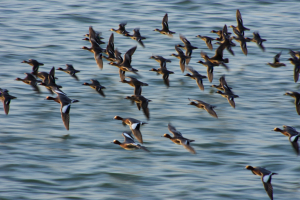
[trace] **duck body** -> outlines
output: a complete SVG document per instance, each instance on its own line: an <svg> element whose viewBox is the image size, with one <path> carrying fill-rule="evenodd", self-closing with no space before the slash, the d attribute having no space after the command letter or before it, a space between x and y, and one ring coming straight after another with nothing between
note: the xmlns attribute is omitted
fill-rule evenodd
<svg viewBox="0 0 300 200"><path fill-rule="evenodd" d="M78 76L77 78L76 73L79 73L80 71L75 69L73 66L74 65L68 64L66 64L66 69L60 68L60 67L56 69L62 71L69 74L78 81L79 81Z"/></svg>
<svg viewBox="0 0 300 200"><path fill-rule="evenodd" d="M129 126L132 132L132 133L136 138L139 142L143 144L143 140L142 135L140 131L140 129L141 125L148 124L145 122L143 122L133 118L123 118L119 116L115 116L114 119L117 120L121 120L123 124L125 124Z"/></svg>
<svg viewBox="0 0 300 200"><path fill-rule="evenodd" d="M54 90L54 94L55 93L58 95L54 98L49 96L46 97L46 100L52 100L58 103L60 103L61 107L60 109L61 113L61 117L63 122L66 129L69 130L69 128L70 114L69 114L71 106L71 103L79 102L79 100L73 100L69 98L66 94L59 90Z"/></svg>
<svg viewBox="0 0 300 200"><path fill-rule="evenodd" d="M135 143L133 138L130 133L127 133L126 132L122 133L122 134L124 138L124 142L122 143L117 140L115 140L111 143L117 144L121 147L125 149L126 150L132 150L141 149L147 152L150 152L146 147L142 146L139 144Z"/></svg>
<svg viewBox="0 0 300 200"><path fill-rule="evenodd" d="M299 150L299 146L298 141L300 134L300 132L299 132L294 128L290 126L283 125L283 129L281 129L276 127L275 126L274 131L279 132L280 132L284 135L288 137L291 144L298 156L300 154Z"/></svg>
<svg viewBox="0 0 300 200"><path fill-rule="evenodd" d="M135 102L136 102L136 104L139 110L142 108L144 114L149 121L150 117L150 114L148 106L148 103L152 101L151 100L144 97L145 96L139 95L131 95L133 96L128 96L124 99L129 99Z"/></svg>
<svg viewBox="0 0 300 200"><path fill-rule="evenodd" d="M156 31L162 34L167 35L170 37L172 37L173 33L174 34L176 33L169 30L168 19L168 14L166 13L163 18L162 23L162 27L161 31L160 29L154 29L154 31Z"/></svg>
<svg viewBox="0 0 300 200"><path fill-rule="evenodd" d="M194 154L196 154L196 152L193 147L191 147L190 143L195 141L190 139L184 138L180 132L176 130L176 128L170 124L169 122L168 127L169 132L173 134L173 137L168 134L164 134L163 137L169 138L172 142L176 144L181 145L191 153Z"/></svg>
<svg viewBox="0 0 300 200"><path fill-rule="evenodd" d="M93 83L88 83L86 82L82 84L85 85L89 86L98 92L101 96L105 97L105 95L102 89L107 89L99 83L100 82L94 79L89 80Z"/></svg>
<svg viewBox="0 0 300 200"><path fill-rule="evenodd" d="M273 188L271 182L271 180L273 175L277 175L277 173L274 173L261 167L253 167L248 165L247 167L246 165L246 169L251 170L254 175L256 175L260 176L264 186L265 190L267 193L270 199L273 200Z"/></svg>
<svg viewBox="0 0 300 200"><path fill-rule="evenodd" d="M6 89L4 89L0 88L0 100L2 101L5 114L8 115L10 107L10 103L12 99L14 99L18 98L10 95L8 90Z"/></svg>
<svg viewBox="0 0 300 200"><path fill-rule="evenodd" d="M189 105L193 105L201 109L203 109L207 111L210 115L216 118L218 118L218 117L215 111L214 112L214 108L217 106L214 106L204 102L205 101L198 100L188 99L191 101Z"/></svg>

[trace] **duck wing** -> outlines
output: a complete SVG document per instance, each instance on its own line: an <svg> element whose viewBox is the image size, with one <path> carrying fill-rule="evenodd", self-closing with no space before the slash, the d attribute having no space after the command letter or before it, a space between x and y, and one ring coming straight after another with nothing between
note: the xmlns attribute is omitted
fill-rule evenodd
<svg viewBox="0 0 300 200"><path fill-rule="evenodd" d="M191 153L194 154L196 154L196 152L193 147L190 146L190 141L187 139L179 138L181 145Z"/></svg>
<svg viewBox="0 0 300 200"><path fill-rule="evenodd" d="M173 134L175 138L176 137L180 137L178 138L183 137L181 133L178 131L177 131L175 127L171 125L173 124L169 123L168 126L168 128L169 132Z"/></svg>
<svg viewBox="0 0 300 200"><path fill-rule="evenodd" d="M167 12L163 18L162 23L162 30L165 31L169 31L168 20L168 15Z"/></svg>
<svg viewBox="0 0 300 200"><path fill-rule="evenodd" d="M213 109L215 106L210 105L208 104L204 104L204 109L212 116L216 118L218 118L218 117L216 113Z"/></svg>

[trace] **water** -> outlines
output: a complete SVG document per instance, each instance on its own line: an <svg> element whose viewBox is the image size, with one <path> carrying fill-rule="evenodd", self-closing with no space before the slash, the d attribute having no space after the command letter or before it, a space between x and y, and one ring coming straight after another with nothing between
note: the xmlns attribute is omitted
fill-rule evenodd
<svg viewBox="0 0 300 200"><path fill-rule="evenodd" d="M283 95L287 90L299 91L299 84L293 82L293 67L288 61L288 49L299 50L299 2L263 1L173 1L169 2L127 1L91 1L87 2L61 1L12 1L1 2L0 13L1 20L0 49L1 63L0 88L7 88L16 99L11 102L10 114L6 117L1 107L0 195L1 199L17 200L26 199L214 199L247 199L251 200L269 199L258 176L245 169L246 165L261 166L279 174L273 177L274 199L300 199L299 170L299 160L285 136L270 130L285 124L300 129L299 120L292 98ZM116 115L147 121L142 112L123 97L133 94L133 88L126 84L120 83L117 68L104 62L104 70L99 70L91 53L80 48L91 44L81 39L91 25L97 30L102 32L106 43L111 33L108 29L117 28L122 21L127 21L127 31L139 27L142 35L147 37L144 50L140 45L133 56L132 66L140 71L140 80L150 85L143 88L143 95L153 101L149 104L151 120L141 128L145 144L151 152L127 151L111 143L114 139L123 140L121 132L130 130L118 121L111 119ZM205 91L200 91L195 82L181 73L178 60L168 55L175 52L174 45L181 43L177 33L183 34L198 50L194 51L190 65L202 74L206 74L206 68L196 63L199 59L201 50L212 56L215 52L208 50L204 42L194 36L199 35L216 36L209 31L236 23L235 17L236 9L240 9L245 26L252 30L244 35L252 37L252 31L259 31L262 37L268 40L265 44L266 52L262 52L255 43L248 43L248 56L243 55L239 46L233 48L235 57L224 51L224 57L230 60L228 72L221 67L215 68L213 84L218 84L219 77L224 74L229 85L240 98L236 99L236 109L231 108L226 99L215 93L208 80L204 80ZM31 71L31 66L20 62L31 58L43 62L40 71L49 71L52 66L64 68L66 63L73 64L76 69L81 70L78 82L65 73L56 70L57 81L70 98L81 100L72 106L69 132L63 127L58 103L43 100L50 94L41 86L42 94L35 94L29 86L13 79L26 77L23 73ZM196 140L192 145L198 153L194 156L180 146L174 144L162 135L168 133L167 125L170 121L185 137ZM173 61L166 66L176 74L170 75L170 88L166 88L161 77L149 71L152 67L159 68L158 63L148 58L153 54L163 56ZM206 112L188 104L188 98L199 99L217 106L218 119L213 118ZM129 38L115 33L115 45L123 54L137 43ZM172 39L152 30L161 27L161 19L168 12L170 30L177 32ZM81 84L95 78L106 87L104 98L88 87ZM287 67L274 69L265 64L282 50L281 62L287 63ZM70 133L69 139L61 138Z"/></svg>

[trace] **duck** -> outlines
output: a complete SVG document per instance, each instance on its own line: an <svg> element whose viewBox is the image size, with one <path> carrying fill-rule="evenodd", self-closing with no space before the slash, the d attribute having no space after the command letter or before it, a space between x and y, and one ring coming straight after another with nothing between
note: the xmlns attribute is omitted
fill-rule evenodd
<svg viewBox="0 0 300 200"><path fill-rule="evenodd" d="M210 31L211 33L215 33L220 37L215 39L215 40L219 41L223 41L224 39L224 34L229 35L233 34L229 32L227 32L223 34L223 29L217 31L215 30Z"/></svg>
<svg viewBox="0 0 300 200"><path fill-rule="evenodd" d="M185 38L187 37L184 37L184 36L180 34L179 36L181 40L184 44L185 45L181 45L179 44L176 46L186 50L185 56L186 55L187 57L191 57L192 53L192 52L194 49L198 49L198 47L192 46L190 42L188 42L190 41Z"/></svg>
<svg viewBox="0 0 300 200"><path fill-rule="evenodd" d="M70 116L69 114L71 106L71 103L75 103L80 101L78 100L73 100L68 97L65 93L60 90L54 90L54 94L55 92L57 95L55 98L47 95L46 100L52 100L58 103L60 103L61 107L60 109L61 113L62 120L67 131L68 129L69 131L69 126Z"/></svg>
<svg viewBox="0 0 300 200"><path fill-rule="evenodd" d="M140 121L136 119L132 118L123 118L119 116L115 116L114 119L117 120L121 120L123 124L128 125L130 128L132 132L132 133L141 144L143 144L143 140L142 135L140 131L140 126L145 124L149 124L148 123Z"/></svg>
<svg viewBox="0 0 300 200"><path fill-rule="evenodd" d="M300 132L299 132L294 128L290 126L283 125L283 129L281 129L277 127L276 126L273 130L277 132L281 132L284 135L290 138L289 139L289 140L294 149L298 156L299 154L299 146L298 141L300 134Z"/></svg>
<svg viewBox="0 0 300 200"><path fill-rule="evenodd" d="M153 100L148 99L141 95L131 95L133 96L129 96L125 97L125 99L129 99L135 102L136 102L136 104L139 110L142 108L143 112L147 119L148 121L150 118L150 114L148 106L148 103L152 101Z"/></svg>
<svg viewBox="0 0 300 200"><path fill-rule="evenodd" d="M39 85L45 86L51 94L54 94L54 90L60 90L58 89L63 87L61 86L56 84L55 77L54 78L55 73L55 69L56 68L52 67L49 73L49 74L45 72L42 72L43 76L42 79L43 77L42 81ZM40 74L40 71L38 75L40 76L41 72Z"/></svg>
<svg viewBox="0 0 300 200"><path fill-rule="evenodd" d="M166 63L168 62L172 62L170 61L172 60L166 59L162 56L157 55L153 55L149 58L152 59L153 59L159 63L160 63L160 67L162 68L166 67Z"/></svg>
<svg viewBox="0 0 300 200"><path fill-rule="evenodd" d="M247 165L246 168L247 170L251 170L254 175L262 176L261 177L261 179L263 183L265 190L267 193L270 199L273 200L273 188L271 182L272 177L273 175L277 175L277 173L274 173L261 167L254 167Z"/></svg>
<svg viewBox="0 0 300 200"><path fill-rule="evenodd" d="M45 77L39 85L45 86L51 94L54 94L54 90L60 90L58 89L63 87L61 85L57 85L54 77L55 72L55 68L53 67L52 67L49 73L50 74L48 74L44 72L46 77Z"/></svg>
<svg viewBox="0 0 300 200"><path fill-rule="evenodd" d="M129 37L134 40L136 40L144 49L145 47L145 46L142 40L146 39L146 37L141 36L140 32L140 28L136 28L133 30L133 34L131 36L129 33L123 34L128 37Z"/></svg>
<svg viewBox="0 0 300 200"><path fill-rule="evenodd" d="M155 29L152 31L156 31L162 34L167 35L170 37L171 37L176 33L169 30L168 21L168 14L166 13L163 18L162 21L162 27L161 31L160 29Z"/></svg>
<svg viewBox="0 0 300 200"><path fill-rule="evenodd" d="M222 89L223 87L224 92L220 91L220 90L215 93L221 94L225 99L226 97L230 105L234 108L235 108L235 105L234 98L238 98L239 96L234 94L230 88L227 84L225 80L225 77L224 79L223 78L221 79L220 80Z"/></svg>
<svg viewBox="0 0 300 200"><path fill-rule="evenodd" d="M263 42L267 41L266 39L262 39L259 33L257 32L253 32L253 38L249 40L251 40L251 41L256 43L263 52L265 51L265 47L263 46Z"/></svg>
<svg viewBox="0 0 300 200"><path fill-rule="evenodd" d="M205 62L204 62L200 60L196 63L199 63L207 67L207 77L210 83L211 82L213 81L213 71L215 66L219 66L219 64L217 63L212 63L209 59L209 58L205 53L201 52L200 54L202 58L203 58Z"/></svg>
<svg viewBox="0 0 300 200"><path fill-rule="evenodd" d="M114 41L114 35L112 32L108 42L105 53L109 56L102 55L104 56L102 57L109 61L115 61L116 57L115 56Z"/></svg>
<svg viewBox="0 0 300 200"><path fill-rule="evenodd" d="M191 153L194 154L196 154L196 152L192 146L189 144L192 142L194 142L194 140L191 140L183 137L181 133L178 131L176 129L171 123L168 123L168 128L169 132L173 134L173 137L168 134L164 134L163 137L169 138L172 142L176 144L181 145Z"/></svg>
<svg viewBox="0 0 300 200"><path fill-rule="evenodd" d="M59 70L69 74L78 81L79 81L78 76L77 78L76 73L79 73L80 71L75 69L72 64L66 64L66 69L60 68L62 67L57 68L57 70Z"/></svg>
<svg viewBox="0 0 300 200"><path fill-rule="evenodd" d="M219 85L212 85L211 87L217 88L219 90L224 90L223 85L226 85L229 89L233 89L232 88L228 86L225 79L225 75L222 75L219 79L219 83L220 81Z"/></svg>
<svg viewBox="0 0 300 200"><path fill-rule="evenodd" d="M125 78L125 72L130 72L134 73L138 75L137 71L139 70L135 69L131 66L132 56L137 48L137 46L135 46L131 48L124 54L124 58L120 64L120 62L114 63L116 62L111 62L108 64L115 66L119 68L119 75L122 82Z"/></svg>
<svg viewBox="0 0 300 200"><path fill-rule="evenodd" d="M226 97L230 105L234 108L235 108L235 105L234 98L240 97L239 96L229 92L226 92L226 89L225 92L219 91L215 92L221 94L225 99Z"/></svg>
<svg viewBox="0 0 300 200"><path fill-rule="evenodd" d="M292 97L295 98L295 103L294 101L296 109L298 115L300 115L300 94L297 92L291 91L289 91L284 94Z"/></svg>
<svg viewBox="0 0 300 200"><path fill-rule="evenodd" d="M241 33L241 35L245 36L244 35L244 31L250 31L250 29L246 28L243 24L242 16L238 8L236 12L237 27L236 27L232 25L230 27L234 29L232 30L236 30Z"/></svg>
<svg viewBox="0 0 300 200"><path fill-rule="evenodd" d="M36 78L30 73L23 73L27 76L23 79L19 78L14 79L17 81L21 81L24 82L24 83L29 85L32 86L33 90L37 92L38 93L40 93L39 86L38 88L37 83L40 81L36 80Z"/></svg>
<svg viewBox="0 0 300 200"><path fill-rule="evenodd" d="M90 49L91 52L94 53L94 58L96 62L96 63L100 70L104 69L103 68L103 63L102 54L103 50L96 41L92 38L91 37L90 41L92 45Z"/></svg>
<svg viewBox="0 0 300 200"><path fill-rule="evenodd" d="M206 36L197 35L197 36L195 37L200 38L204 41L205 41L205 42L207 46L210 50L214 50L213 49L212 41L216 39Z"/></svg>
<svg viewBox="0 0 300 200"><path fill-rule="evenodd" d="M35 70L31 72L31 74L38 78L42 80L42 82L48 83L48 79L49 75L55 79L58 79L55 76L55 69L53 66L48 74L48 72L40 72L38 67L37 67L33 69Z"/></svg>
<svg viewBox="0 0 300 200"><path fill-rule="evenodd" d="M247 50L247 45L246 43L251 41L251 39L249 38L245 38L244 35L243 35L238 31L235 29L233 29L233 31L236 35L238 37L232 36L231 38L236 40L236 41L240 43L240 48L241 46L242 52L245 53L243 54L247 56L248 51Z"/></svg>
<svg viewBox="0 0 300 200"><path fill-rule="evenodd" d="M117 29L115 29L111 28L110 31L113 31L119 34L122 34L123 35L130 32L126 31L125 26L128 24L125 22L123 22L119 24L119 28Z"/></svg>
<svg viewBox="0 0 300 200"><path fill-rule="evenodd" d="M203 80L201 79L206 78L207 78L207 77L200 74L190 66L186 66L186 69L191 73L188 73L184 76L187 76L195 80L196 80L196 82L200 90L204 91Z"/></svg>
<svg viewBox="0 0 300 200"><path fill-rule="evenodd" d="M125 83L126 83L133 87L134 87L134 94L137 95L141 95L142 91L142 86L148 86L148 84L146 83L144 83L133 77L129 76L126 77L130 79L129 81L128 81L124 79L124 80L120 82Z"/></svg>
<svg viewBox="0 0 300 200"><path fill-rule="evenodd" d="M122 134L124 138L124 142L123 143L119 142L121 141L115 140L111 143L117 144L121 147L125 149L126 150L132 150L141 149L147 152L151 152L145 147L140 145L141 144L136 144L133 138L130 133L127 133L126 132L122 133Z"/></svg>
<svg viewBox="0 0 300 200"><path fill-rule="evenodd" d="M214 106L204 102L205 101L190 99L190 98L188 99L192 102L189 103L189 105L193 105L201 109L203 109L207 111L210 115L216 118L218 118L218 117L215 111L214 112L214 108L217 106Z"/></svg>
<svg viewBox="0 0 300 200"><path fill-rule="evenodd" d="M190 61L191 57L185 55L181 49L176 45L175 46L175 50L176 50L178 54L172 54L169 56L173 56L179 59L180 68L182 72L183 74L185 70L185 65L188 65L189 61Z"/></svg>
<svg viewBox="0 0 300 200"><path fill-rule="evenodd" d="M280 52L274 56L274 60L273 63L266 63L269 65L274 68L277 68L283 66L287 66L283 63L280 63L280 59L279 59L281 55L282 52Z"/></svg>
<svg viewBox="0 0 300 200"><path fill-rule="evenodd" d="M224 50L226 48L229 53L234 56L235 55L232 49L233 46L237 46L236 45L233 41L232 43L232 39L234 38L230 37L231 32L230 35L227 28L227 25L225 24L221 33L222 33L222 40L219 40L221 41L214 44L224 45L223 46Z"/></svg>
<svg viewBox="0 0 300 200"><path fill-rule="evenodd" d="M29 61L24 60L20 63L26 63L30 65L31 67L32 65L32 71L35 72L33 71L38 71L39 70L39 66L43 66L44 64L37 61L38 60L32 59L27 60Z"/></svg>
<svg viewBox="0 0 300 200"><path fill-rule="evenodd" d="M87 38L82 39L88 41L92 42L91 41L91 37L92 38L97 42L97 44L101 45L99 44L104 44L106 43L100 40L105 38L101 37L102 33L100 32L95 31L92 26L89 26L89 34L84 35L85 37L89 37Z"/></svg>
<svg viewBox="0 0 300 200"><path fill-rule="evenodd" d="M86 82L81 85L85 85L89 86L95 90L101 95L104 97L105 97L105 95L102 89L107 89L99 83L100 82L94 79L89 80L93 83L88 83Z"/></svg>
<svg viewBox="0 0 300 200"><path fill-rule="evenodd" d="M228 71L229 71L229 67L224 63L228 63L229 61L229 59L227 58L224 59L223 56L223 52L226 46L224 45L226 44L221 44L216 50L215 55L212 57L208 57L206 53L205 52L201 52L201 57L205 59L206 60L208 60L216 66L221 65Z"/></svg>
<svg viewBox="0 0 300 200"><path fill-rule="evenodd" d="M157 68L159 69L153 68L148 71L154 71L158 73L156 74L160 74L164 76L162 76L164 83L167 87L168 89L170 86L169 79L169 75L171 74L175 74L173 73L175 72L167 70L167 68L165 67L161 68Z"/></svg>
<svg viewBox="0 0 300 200"><path fill-rule="evenodd" d="M155 60L159 63L160 63L160 68L156 69L157 68L153 68L150 70L148 71L153 71L157 72L157 75L161 74L162 75L163 75L164 84L168 87L166 88L170 87L169 80L169 76L170 74L174 74L174 72L173 71L169 71L167 68L166 64L167 62L171 62L171 60L167 59L163 58L165 57L159 56L151 56L150 59L154 59Z"/></svg>
<svg viewBox="0 0 300 200"><path fill-rule="evenodd" d="M0 88L0 99L3 103L3 106L5 114L8 115L10 107L10 103L12 99L14 99L18 98L10 95L8 90L6 89L4 89Z"/></svg>

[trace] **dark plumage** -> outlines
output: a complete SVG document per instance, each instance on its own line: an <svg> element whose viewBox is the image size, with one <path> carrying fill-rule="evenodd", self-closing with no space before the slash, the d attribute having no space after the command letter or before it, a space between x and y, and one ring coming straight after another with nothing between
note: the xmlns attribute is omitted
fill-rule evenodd
<svg viewBox="0 0 300 200"><path fill-rule="evenodd" d="M137 72L138 70L135 69L131 67L132 56L134 53L137 47L138 46L135 46L131 48L124 54L124 59L122 59L122 62L116 62L118 63L111 62L108 64L115 66L119 68L119 73L121 81L123 81L125 78L125 72L130 72L134 73L138 75Z"/></svg>
<svg viewBox="0 0 300 200"><path fill-rule="evenodd" d="M151 100L148 99L141 95L131 95L133 96L128 96L124 99L129 99L135 102L136 102L136 104L139 110L142 108L143 112L147 119L148 121L150 118L150 114L148 106L148 104Z"/></svg>
<svg viewBox="0 0 300 200"><path fill-rule="evenodd" d="M24 83L29 85L32 86L33 90L37 92L38 93L40 93L40 91L37 85L37 83L40 81L36 80L36 79L32 74L28 73L23 73L27 75L26 76L24 79L18 78L15 79L15 80L24 82Z"/></svg>
<svg viewBox="0 0 300 200"><path fill-rule="evenodd" d="M242 16L239 10L237 8L236 15L237 27L236 27L232 25L230 27L234 29L232 30L238 30L236 31L240 32L240 34L244 36L244 31L247 30L249 31L251 29L249 29L245 27L244 27L243 23Z"/></svg>
<svg viewBox="0 0 300 200"><path fill-rule="evenodd" d="M140 31L140 29L139 28L135 28L133 31L133 33L131 36L129 33L123 34L128 37L129 37L134 40L136 40L144 49L145 47L145 46L142 40L146 39L145 37L141 36Z"/></svg>
<svg viewBox="0 0 300 200"><path fill-rule="evenodd" d="M217 106L214 106L204 102L205 101L198 100L188 99L191 101L189 105L193 105L201 109L203 109L207 111L210 115L216 118L218 118L218 117L215 111L213 109Z"/></svg>
<svg viewBox="0 0 300 200"><path fill-rule="evenodd" d="M163 18L162 23L162 27L161 31L160 29L154 29L154 31L157 31L162 34L167 35L170 37L171 37L173 36L171 35L176 33L169 30L168 21L168 15L167 12Z"/></svg>
<svg viewBox="0 0 300 200"><path fill-rule="evenodd" d="M280 67L283 66L287 66L283 63L280 63L280 59L279 59L281 55L282 52L280 52L274 56L274 60L273 63L266 63L269 65L274 68Z"/></svg>
<svg viewBox="0 0 300 200"><path fill-rule="evenodd" d="M127 150L130 150L141 149L145 151L150 152L146 147L140 145L135 143L133 138L130 133L127 133L126 132L122 133L122 134L124 138L124 142L122 143L117 140L115 140L111 143L117 144L123 148Z"/></svg>
<svg viewBox="0 0 300 200"><path fill-rule="evenodd" d="M176 130L176 128L170 124L169 122L168 127L169 132L173 134L173 136L172 138L169 134L165 134L162 136L170 139L170 140L176 144L181 145L186 149L192 153L192 154L196 154L196 152L193 147L190 146L190 143L195 141L190 139L184 138L180 132Z"/></svg>
<svg viewBox="0 0 300 200"><path fill-rule="evenodd" d="M205 40L205 42L207 46L210 50L213 50L212 41L213 40L214 40L216 39L206 36L197 35L196 37L201 38L204 42Z"/></svg>
<svg viewBox="0 0 300 200"><path fill-rule="evenodd" d="M298 141L300 134L296 129L290 126L287 126L283 125L283 129L281 129L276 127L275 126L274 131L279 132L280 132L284 135L290 138L289 139L289 140L292 146L297 154L298 156L299 154L299 146Z"/></svg>
<svg viewBox="0 0 300 200"><path fill-rule="evenodd" d="M27 60L29 61L24 60L20 63L26 63L32 66L32 72L38 71L39 70L39 66L43 66L45 64L38 62L39 61L32 59Z"/></svg>
<svg viewBox="0 0 300 200"><path fill-rule="evenodd" d="M75 69L73 66L74 65L68 64L66 64L66 69L60 68L60 67L56 69L62 71L69 74L78 81L79 81L78 76L77 78L76 73L79 73L80 71Z"/></svg>
<svg viewBox="0 0 300 200"><path fill-rule="evenodd" d="M141 134L140 130L140 126L144 124L148 124L146 123L133 118L123 118L119 116L115 116L114 119L119 120L121 120L123 124L125 124L129 126L131 131L132 131L133 134L139 142L143 144L142 134Z"/></svg>
<svg viewBox="0 0 300 200"><path fill-rule="evenodd" d="M107 89L99 83L100 82L94 79L91 79L92 83L88 83L86 82L82 84L85 85L89 86L95 90L101 95L104 97L105 97L105 95L102 89Z"/></svg>
<svg viewBox="0 0 300 200"><path fill-rule="evenodd" d="M124 22L119 24L119 28L117 29L115 29L111 28L110 30L115 32L119 34L123 34L123 35L130 32L126 31L125 27L127 24L128 23Z"/></svg>
<svg viewBox="0 0 300 200"><path fill-rule="evenodd" d="M120 82L125 83L126 83L133 87L134 87L134 94L137 95L141 95L142 91L142 86L148 86L148 84L146 83L144 83L133 77L129 76L127 78L131 79L128 81L124 79L124 80Z"/></svg>
<svg viewBox="0 0 300 200"><path fill-rule="evenodd" d="M234 108L235 108L235 105L234 98L240 97L237 95L235 95L227 84L225 80L225 76L223 79L221 76L220 81L221 87L223 88L224 92L220 91L215 92L221 94L225 99L226 97L230 105Z"/></svg>
<svg viewBox="0 0 300 200"><path fill-rule="evenodd" d="M176 46L186 50L185 56L190 57L191 57L192 53L192 52L194 49L198 49L198 47L196 47L192 46L190 42L188 42L190 41L185 38L187 37L184 37L184 36L180 34L180 36L179 36L181 40L184 44L185 45L178 45Z"/></svg>
<svg viewBox="0 0 300 200"><path fill-rule="evenodd" d="M69 114L71 106L71 103L80 102L77 100L73 100L66 96L66 94L59 90L54 90L54 93L58 94L56 95L58 96L54 98L49 96L46 97L46 100L54 100L56 102L61 104L61 108L60 108L62 120L66 129L69 130L69 126L70 116Z"/></svg>
<svg viewBox="0 0 300 200"><path fill-rule="evenodd" d="M0 87L0 100L2 101L5 114L8 115L10 107L10 103L12 99L14 99L18 98L10 95L8 90L6 89L1 89Z"/></svg>
<svg viewBox="0 0 300 200"><path fill-rule="evenodd" d="M181 49L177 46L175 44L175 50L176 50L178 54L171 54L171 56L173 56L179 59L180 68L182 72L182 74L185 70L185 66L188 65L189 61L190 61L191 57L185 55Z"/></svg>
<svg viewBox="0 0 300 200"><path fill-rule="evenodd" d="M188 73L184 76L188 76L193 79L196 80L197 86L198 84L199 89L203 91L204 90L203 81L202 79L204 78L208 78L207 77L200 74L190 66L186 66L186 68L191 74Z"/></svg>
<svg viewBox="0 0 300 200"><path fill-rule="evenodd" d="M251 170L254 175L262 176L261 177L261 179L263 183L265 190L270 198L272 200L273 200L273 188L271 182L272 176L278 174L267 170L261 167L258 167L246 166L246 169Z"/></svg>

